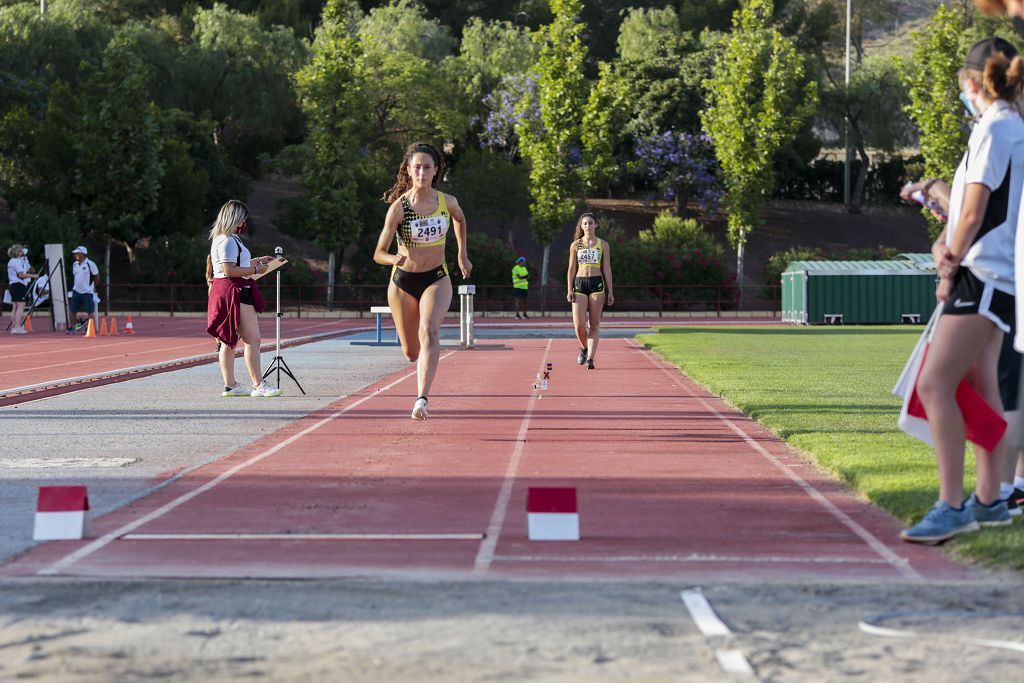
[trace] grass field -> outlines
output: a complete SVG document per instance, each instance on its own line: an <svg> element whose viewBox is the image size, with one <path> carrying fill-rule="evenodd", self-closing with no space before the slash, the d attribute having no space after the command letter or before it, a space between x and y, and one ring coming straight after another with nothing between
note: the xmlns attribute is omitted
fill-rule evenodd
<svg viewBox="0 0 1024 683"><path fill-rule="evenodd" d="M915 327L791 328L696 328L662 329L656 334L640 336L640 341L679 367L696 380L817 461L871 501L906 522L916 522L937 498L938 482L932 449L899 431L896 424L900 403L890 392L922 329ZM1024 520L1013 525L959 537L946 545L957 555L986 564L1024 570ZM970 492L974 484L974 461L968 455L965 488Z"/></svg>

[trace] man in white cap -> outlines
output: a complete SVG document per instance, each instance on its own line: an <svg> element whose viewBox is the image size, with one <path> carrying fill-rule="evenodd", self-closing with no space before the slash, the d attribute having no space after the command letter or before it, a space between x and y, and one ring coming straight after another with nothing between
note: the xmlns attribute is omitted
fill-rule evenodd
<svg viewBox="0 0 1024 683"><path fill-rule="evenodd" d="M79 329L87 323L88 319L95 310L94 294L96 286L99 282L99 271L97 265L87 257L87 247L78 245L72 252L75 261L72 265L72 277L73 287L70 297L70 310L77 320L75 329Z"/></svg>

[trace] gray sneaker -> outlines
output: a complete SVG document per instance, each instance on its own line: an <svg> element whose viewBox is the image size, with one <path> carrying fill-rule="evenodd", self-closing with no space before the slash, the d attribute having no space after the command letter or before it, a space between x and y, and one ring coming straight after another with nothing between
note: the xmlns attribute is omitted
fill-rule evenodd
<svg viewBox="0 0 1024 683"><path fill-rule="evenodd" d="M966 502L964 507L971 512L975 521L981 526L995 526L1008 525L1012 523L1012 519L1007 506L1006 501L998 500L991 505L983 505L977 498L976 494L972 494Z"/></svg>
<svg viewBox="0 0 1024 683"><path fill-rule="evenodd" d="M937 544L947 540L958 534L975 531L980 528L969 505L965 505L961 510L956 510L940 499L918 524L901 532L902 540L910 542L930 544Z"/></svg>

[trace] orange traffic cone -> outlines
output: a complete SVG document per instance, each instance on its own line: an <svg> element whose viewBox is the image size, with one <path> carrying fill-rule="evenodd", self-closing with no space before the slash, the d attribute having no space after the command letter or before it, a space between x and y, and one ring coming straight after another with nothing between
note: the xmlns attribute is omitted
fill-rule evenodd
<svg viewBox="0 0 1024 683"><path fill-rule="evenodd" d="M112 317L110 320L109 326L107 331L109 336L119 336L116 317Z"/></svg>
<svg viewBox="0 0 1024 683"><path fill-rule="evenodd" d="M127 321L124 328L123 333L127 335L130 334L134 334L135 332L131 315L127 316Z"/></svg>
<svg viewBox="0 0 1024 683"><path fill-rule="evenodd" d="M98 336L107 336L108 332L107 327L107 320L109 320L105 317L100 319L99 329Z"/></svg>
<svg viewBox="0 0 1024 683"><path fill-rule="evenodd" d="M85 337L98 337L96 329L93 318L89 318L88 325Z"/></svg>
<svg viewBox="0 0 1024 683"><path fill-rule="evenodd" d="M23 323L23 327L27 332L31 332L32 330L31 320L30 316L27 316L24 321Z"/></svg>

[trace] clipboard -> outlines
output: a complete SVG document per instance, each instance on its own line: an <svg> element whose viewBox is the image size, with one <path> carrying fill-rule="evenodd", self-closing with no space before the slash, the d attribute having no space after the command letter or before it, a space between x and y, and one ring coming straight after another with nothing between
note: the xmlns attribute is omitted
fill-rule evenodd
<svg viewBox="0 0 1024 683"><path fill-rule="evenodd" d="M257 274L244 276L246 279L257 280L275 271L279 268L288 263L287 259L276 257L268 263L265 271Z"/></svg>

